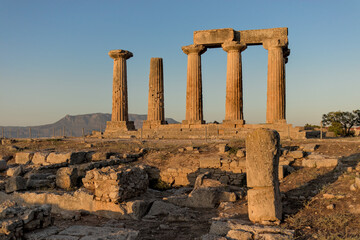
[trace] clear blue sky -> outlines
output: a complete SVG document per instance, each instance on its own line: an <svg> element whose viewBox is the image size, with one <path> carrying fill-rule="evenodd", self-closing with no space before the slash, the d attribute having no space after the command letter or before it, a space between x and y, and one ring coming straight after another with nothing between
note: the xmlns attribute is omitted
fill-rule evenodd
<svg viewBox="0 0 360 240"><path fill-rule="evenodd" d="M55 122L66 114L72 115L99 112L111 113L112 95L112 72L113 62L107 53L113 49L124 49L133 52L134 57L128 60L128 89L130 113L147 114L149 62L151 57L162 57L164 62L165 114L181 122L185 116L186 75L187 57L181 50L181 46L193 44L193 31L220 28L231 28L239 30L289 27L289 46L291 53L286 69L287 91L287 121L296 125L320 122L322 114L337 110L349 111L359 109L360 91L360 0L337 1L305 0L222 1L200 0L193 1L145 0L141 1L45 0L0 0L0 125L35 125ZM250 46L242 54L243 64L244 118L249 123L265 123L266 101L267 51L260 46ZM226 69L226 53L221 49L209 49L202 57L204 117L207 122L224 120Z"/></svg>

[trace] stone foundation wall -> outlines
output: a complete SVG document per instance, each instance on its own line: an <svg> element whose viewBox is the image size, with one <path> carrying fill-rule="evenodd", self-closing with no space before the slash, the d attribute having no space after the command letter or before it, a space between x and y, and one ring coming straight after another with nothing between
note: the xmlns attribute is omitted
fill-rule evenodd
<svg viewBox="0 0 360 240"><path fill-rule="evenodd" d="M212 179L220 181L221 183L235 185L240 185L244 184L245 174L245 157L238 160L228 159L221 159L221 157L206 157L199 159L199 165L191 168L183 167L162 169L160 172L160 179L165 182L172 185L177 186L184 186L189 185L193 186L198 175L207 172L211 173Z"/></svg>
<svg viewBox="0 0 360 240"><path fill-rule="evenodd" d="M231 127L221 124L210 124L172 124L158 125L153 128L149 128L143 127L143 129L127 131L122 129L112 128L107 128L103 135L97 131L93 131L92 135L93 137L118 138L132 138L155 139L161 139L165 138L176 139L228 139L238 138L245 139L246 135L253 130L259 128L267 128L276 130L280 134L281 138L304 139L309 136L308 131L304 131L297 127L294 127L290 124L248 124Z"/></svg>

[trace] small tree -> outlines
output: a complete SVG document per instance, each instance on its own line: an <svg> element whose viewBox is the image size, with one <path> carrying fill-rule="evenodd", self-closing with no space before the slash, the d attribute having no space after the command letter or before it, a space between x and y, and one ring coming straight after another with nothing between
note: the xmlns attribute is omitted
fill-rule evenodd
<svg viewBox="0 0 360 240"><path fill-rule="evenodd" d="M350 136L353 135L351 129L354 125L356 125L360 123L360 110L356 110L352 112L344 112L340 111L334 112L329 112L328 114L324 114L322 117L322 121L325 126L330 125L329 129L330 131L334 131L336 135L346 136ZM341 130L339 129L341 126Z"/></svg>
<svg viewBox="0 0 360 240"><path fill-rule="evenodd" d="M356 116L356 118L357 120L355 125L359 126L360 124L360 110L354 110L353 112Z"/></svg>
<svg viewBox="0 0 360 240"><path fill-rule="evenodd" d="M345 134L342 126L341 123L337 122L332 122L328 129L329 131L334 133L336 137L337 136L344 136Z"/></svg>

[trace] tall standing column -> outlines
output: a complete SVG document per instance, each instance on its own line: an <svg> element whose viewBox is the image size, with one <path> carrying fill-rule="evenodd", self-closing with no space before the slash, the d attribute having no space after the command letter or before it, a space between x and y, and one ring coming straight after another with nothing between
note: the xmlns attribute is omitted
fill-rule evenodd
<svg viewBox="0 0 360 240"><path fill-rule="evenodd" d="M247 186L249 189L247 193L248 205L248 213L250 221L256 223L267 224L273 222L279 223L282 218L282 207L278 176L280 149L280 134L274 130L266 129L257 129L247 135L245 143L246 143L246 170Z"/></svg>
<svg viewBox="0 0 360 240"><path fill-rule="evenodd" d="M271 39L267 40L263 43L263 47L268 50L268 55L267 94L267 102L266 123L286 123L286 117L285 88L285 61L283 48L287 47L288 44L276 39Z"/></svg>
<svg viewBox="0 0 360 240"><path fill-rule="evenodd" d="M150 63L149 86L148 107L148 111L147 120L143 122L143 128L153 128L158 126L162 124L166 124L164 110L164 96L163 73L163 58L151 58Z"/></svg>
<svg viewBox="0 0 360 240"><path fill-rule="evenodd" d="M203 112L202 89L202 85L201 62L201 54L206 53L206 48L202 45L193 44L193 45L186 46L182 47L183 52L188 55L187 76L186 106L186 118L183 122L183 124L202 124L206 122L203 119Z"/></svg>
<svg viewBox="0 0 360 240"><path fill-rule="evenodd" d="M107 122L107 128L110 128L124 130L131 130L135 129L133 121L128 121L128 107L127 84L127 73L126 60L132 57L134 55L130 52L125 50L118 50L112 50L109 52L109 56L114 59L113 76L113 93L112 100L113 98L112 107L112 115L111 122Z"/></svg>
<svg viewBox="0 0 360 240"><path fill-rule="evenodd" d="M225 42L222 46L223 50L227 52L227 67L226 90L225 118L222 124L231 125L235 127L238 125L242 125L245 123L243 117L243 103L242 80L242 67L241 52L246 49L246 45L233 41Z"/></svg>

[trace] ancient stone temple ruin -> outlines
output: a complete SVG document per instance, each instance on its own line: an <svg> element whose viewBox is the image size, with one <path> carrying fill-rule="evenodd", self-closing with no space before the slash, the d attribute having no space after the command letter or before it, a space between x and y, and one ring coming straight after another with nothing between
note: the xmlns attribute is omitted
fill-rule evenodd
<svg viewBox="0 0 360 240"><path fill-rule="evenodd" d="M108 122L104 136L111 137L174 138L214 138L218 137L227 138L239 137L244 138L249 131L258 128L276 129L282 137L297 138L306 138L306 132L302 132L286 122L285 85L285 68L290 52L288 45L288 28L280 28L236 31L230 28L222 29L195 31L193 44L182 47L182 51L187 55L186 106L186 113L185 118L180 124L167 124L165 120L163 62L162 58L152 58L150 62L148 117L141 130L135 130L133 122L128 121L127 84L126 60L133 56L131 52L124 50L113 50L109 52L110 57L114 59L112 120ZM242 65L241 54L248 46L261 45L268 51L267 97L266 124L245 124L243 109ZM202 74L201 69L201 57L208 48L222 48L227 54L226 95L224 121L220 124L206 123L203 116Z"/></svg>

